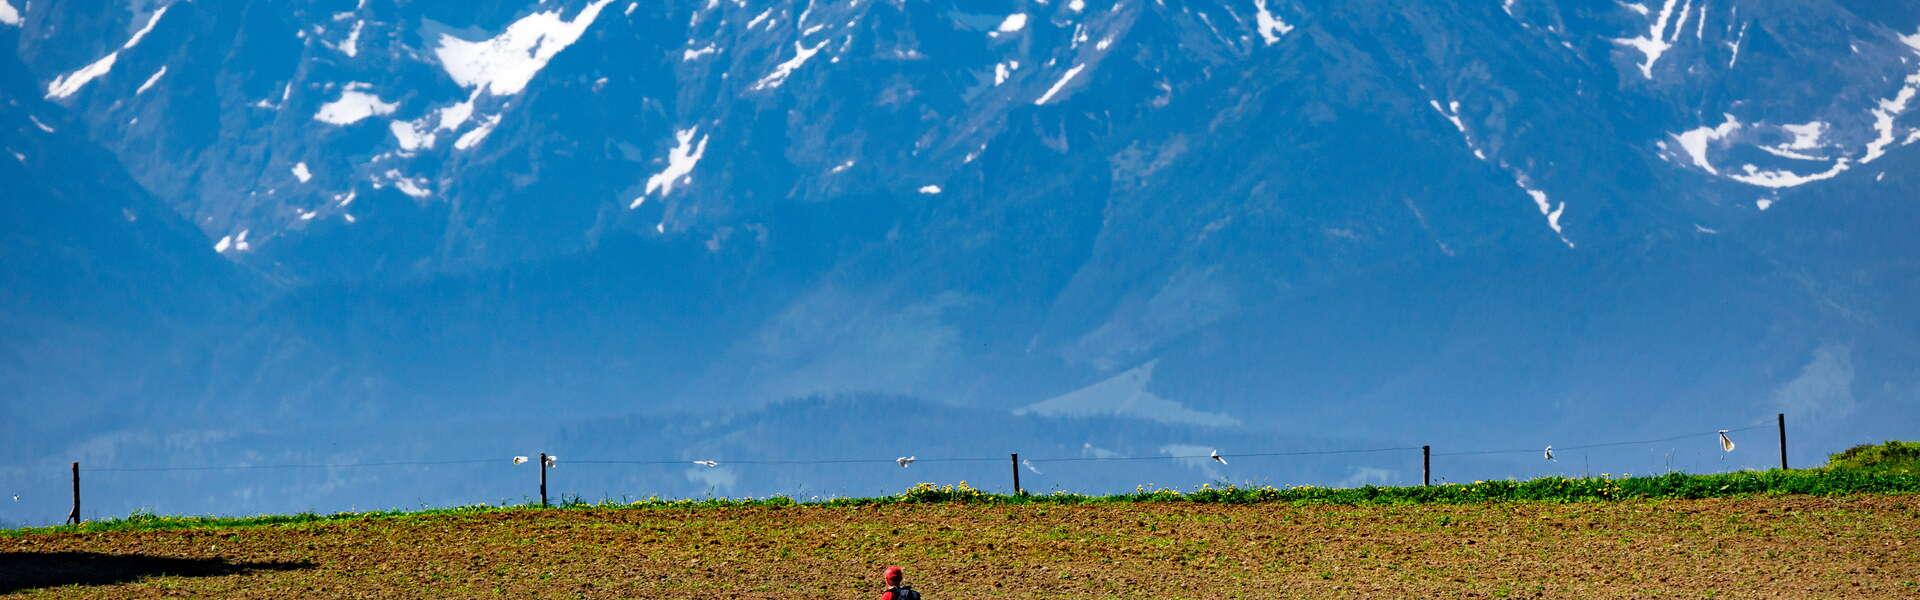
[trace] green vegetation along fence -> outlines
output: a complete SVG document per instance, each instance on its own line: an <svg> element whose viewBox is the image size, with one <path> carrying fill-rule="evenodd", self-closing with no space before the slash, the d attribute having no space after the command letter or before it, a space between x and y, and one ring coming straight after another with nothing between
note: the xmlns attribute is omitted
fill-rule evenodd
<svg viewBox="0 0 1920 600"><path fill-rule="evenodd" d="M951 496L963 500L972 495L1005 499L1031 498L1064 501L1103 499L1153 500L1175 498L1186 500L1238 502L1456 502L1498 500L1568 500L1707 496L1764 492L1829 493L1840 491L1920 491L1920 444L1891 442L1883 446L1863 446L1835 456L1835 464L1881 465L1870 472L1864 468L1847 475L1809 474L1787 471L1785 415L1741 427L1645 439L1614 441L1556 447L1490 449L1434 452L1430 445L1366 448L1222 453L1216 449L1205 455L1022 457L1017 452L1004 457L933 457L777 459L723 461L715 458L628 460L597 459L569 460L570 465L693 465L712 469L724 465L819 465L852 464L891 465L904 469L921 463L984 463L1005 460L1011 465L1012 495L992 496L966 486L914 488L900 498L925 500ZM1093 496L1060 493L1031 496L1021 487L1020 470L1050 463L1175 461L1217 462L1222 465L1242 458L1352 455L1419 451L1423 462L1421 487L1204 487L1194 492L1143 489L1131 495ZM1433 486L1434 458L1531 454L1555 461L1555 453L1686 440L1717 441L1723 453L1736 448L1735 434L1767 428L1777 429L1781 471L1629 478L1583 478L1549 477L1525 481L1499 481ZM88 472L166 472L325 469L357 469L498 463L531 464L539 471L539 503L548 507L548 471L559 463L559 456L538 452L535 457L487 458L457 460L338 463L91 467ZM72 506L66 523L81 524L81 462L71 462Z"/></svg>

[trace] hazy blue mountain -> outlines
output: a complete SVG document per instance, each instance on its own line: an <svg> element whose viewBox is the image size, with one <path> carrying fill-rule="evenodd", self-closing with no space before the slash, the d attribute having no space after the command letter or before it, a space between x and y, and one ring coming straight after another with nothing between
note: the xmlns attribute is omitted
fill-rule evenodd
<svg viewBox="0 0 1920 600"><path fill-rule="evenodd" d="M94 145L60 107L42 102L33 91L41 86L10 56L0 60L0 89L7 100L0 108L0 142L8 153L0 163L0 180L8 181L0 212L0 328L0 414L0 448L13 457L45 453L47 440L120 425L133 415L191 408L194 399L166 400L188 389L204 394L203 382L186 374L205 372L204 349L221 342L207 337L219 314L247 314L244 299L260 294L260 283L206 248L203 235L129 177L112 154Z"/></svg>
<svg viewBox="0 0 1920 600"><path fill-rule="evenodd" d="M1180 454L1175 448L1532 448L1742 426L1787 412L1802 464L1844 444L1912 433L1920 421L1919 211L1920 4L1717 0L1408 2L1253 0L649 2L582 0L8 3L4 140L6 262L0 386L10 481L37 481L71 458L100 464L309 463L509 456L547 449L572 458L749 459L801 456ZM101 509L274 510L518 498L525 490L445 469L215 478L136 480ZM870 493L919 477L1000 482L1008 465L926 465L904 471L669 468L575 480L585 494ZM1418 464L1394 456L1054 469L1045 485L1109 488L1208 481L1409 482ZM1757 431L1734 455L1640 447L1582 458L1594 470L1766 466L1772 443ZM1578 471L1572 463L1508 456L1459 463L1458 479ZM13 522L58 517L55 499L0 514Z"/></svg>

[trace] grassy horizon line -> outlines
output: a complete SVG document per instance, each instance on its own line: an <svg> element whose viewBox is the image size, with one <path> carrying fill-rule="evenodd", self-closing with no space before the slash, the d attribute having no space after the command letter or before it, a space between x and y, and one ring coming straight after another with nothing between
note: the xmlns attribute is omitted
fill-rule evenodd
<svg viewBox="0 0 1920 600"><path fill-rule="evenodd" d="M0 530L0 536L15 537L40 534L308 525L357 520L425 518L543 510L590 510L713 509L767 507L802 507L825 508L944 503L985 504L1216 503L1225 504L1379 505L1456 504L1507 502L1545 502L1554 503L1799 495L1829 496L1920 493L1920 475L1845 469L1773 470L1708 474L1673 473L1653 476L1545 477L1527 480L1499 480L1419 486L1320 487L1311 485L1246 487L1202 485L1189 491L1141 487L1130 493L1095 495L1066 492L1015 495L983 492L963 482L945 485L922 483L892 496L797 500L788 496L667 499L652 497L630 502L565 500L547 508L536 504L481 504L413 510L400 509L322 514L310 512L245 516L169 516L138 512L123 517L83 522L79 525L42 526Z"/></svg>

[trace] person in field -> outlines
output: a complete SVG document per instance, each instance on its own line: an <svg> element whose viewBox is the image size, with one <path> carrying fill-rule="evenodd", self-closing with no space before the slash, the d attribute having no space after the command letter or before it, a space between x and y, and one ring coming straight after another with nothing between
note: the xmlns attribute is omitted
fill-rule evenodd
<svg viewBox="0 0 1920 600"><path fill-rule="evenodd" d="M920 600L921 596L909 586L903 584L903 569L898 566L888 566L883 573L883 579L886 586L881 596L881 600Z"/></svg>

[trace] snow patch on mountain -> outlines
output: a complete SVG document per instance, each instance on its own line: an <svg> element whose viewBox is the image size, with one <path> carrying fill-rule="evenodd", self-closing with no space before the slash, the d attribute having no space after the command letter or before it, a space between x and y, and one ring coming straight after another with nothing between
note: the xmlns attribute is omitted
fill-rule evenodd
<svg viewBox="0 0 1920 600"><path fill-rule="evenodd" d="M1700 12L1699 17L1696 21L1696 41L1704 41L1704 31L1708 16L1708 10L1709 6L1703 1L1700 7Z"/></svg>
<svg viewBox="0 0 1920 600"><path fill-rule="evenodd" d="M1005 17L999 24L991 35L1007 34L1022 31L1026 27L1028 20L1028 15L1025 13L1014 13Z"/></svg>
<svg viewBox="0 0 1920 600"><path fill-rule="evenodd" d="M1019 69L1020 65L1019 61L1008 61L995 64L995 72L994 85L998 86L1004 83L1011 75L1015 71Z"/></svg>
<svg viewBox="0 0 1920 600"><path fill-rule="evenodd" d="M469 150L485 139L500 122L502 116L497 114L488 117L478 126L457 138L454 145L456 150Z"/></svg>
<svg viewBox="0 0 1920 600"><path fill-rule="evenodd" d="M1856 165L1868 164L1884 156L1894 143L1902 143L1897 119L1909 110L1920 93L1920 70L1901 79L1902 86L1891 96L1876 101L1870 110L1874 134L1857 156L1815 152L1838 148L1838 144L1826 141L1833 125L1823 120L1814 120L1803 123L1772 126L1761 123L1746 125L1729 113L1718 126L1701 127L1671 136L1692 164L1711 174L1750 185L1776 189L1793 187L1834 178ZM1723 174L1712 162L1710 154L1712 149L1733 143L1740 138L1752 139L1761 136L1777 139L1778 134L1788 136L1788 141L1770 144L1749 142L1755 148L1769 155L1795 161L1818 162L1833 160L1823 171L1804 173L1787 168L1746 163L1736 172ZM1920 33L1900 38L1901 42L1920 52ZM1910 129L1905 144L1916 139Z"/></svg>
<svg viewBox="0 0 1920 600"><path fill-rule="evenodd" d="M456 130L468 120L473 112L475 103L481 91L476 90L467 100L448 106L437 111L438 119L437 129L450 131Z"/></svg>
<svg viewBox="0 0 1920 600"><path fill-rule="evenodd" d="M38 119L37 116L29 115L28 119L36 128L41 130L46 133L55 133L56 129Z"/></svg>
<svg viewBox="0 0 1920 600"><path fill-rule="evenodd" d="M251 230L243 229L236 234L231 234L223 237L215 244L214 248L217 253L225 253L230 251L239 252L250 251L251 245L247 238Z"/></svg>
<svg viewBox="0 0 1920 600"><path fill-rule="evenodd" d="M407 177L397 170L389 169L384 175L373 179L373 184L376 190L387 184L391 184L400 192L416 199L423 199L431 196L432 192L427 187L428 181L424 178ZM349 222L353 221L350 216Z"/></svg>
<svg viewBox="0 0 1920 600"><path fill-rule="evenodd" d="M802 66L822 49L829 41L822 41L810 48L806 47L802 42L796 41L794 45L795 53L794 57L777 65L774 70L761 78L752 88L756 91L780 87L793 72Z"/></svg>
<svg viewBox="0 0 1920 600"><path fill-rule="evenodd" d="M1641 52L1645 58L1638 65L1645 79L1652 79L1652 69L1665 52L1671 48L1668 36L1669 32L1679 30L1678 24L1670 23L1677 0L1665 0L1662 7L1646 35L1638 37L1614 39L1616 43L1631 47ZM1641 7L1640 13L1645 14L1645 8ZM1668 29L1671 24L1673 29Z"/></svg>
<svg viewBox="0 0 1920 600"><path fill-rule="evenodd" d="M1449 108L1443 108L1437 99L1430 99L1429 103L1432 108L1453 124L1457 131L1464 135L1468 132L1462 120L1458 115L1458 101L1450 101Z"/></svg>
<svg viewBox="0 0 1920 600"><path fill-rule="evenodd" d="M392 121L388 127L402 150L410 152L425 149L431 149L436 141L436 136L429 130L423 130L414 123L406 121Z"/></svg>
<svg viewBox="0 0 1920 600"><path fill-rule="evenodd" d="M137 89L135 95L141 95L150 89L167 73L167 66L162 66L140 85Z"/></svg>
<svg viewBox="0 0 1920 600"><path fill-rule="evenodd" d="M1516 174L1515 184L1533 200L1541 214L1545 217L1550 229L1554 232L1559 239L1570 248L1577 247L1564 234L1560 220L1567 206L1563 201L1556 206L1545 192L1533 187L1531 181L1523 174Z"/></svg>
<svg viewBox="0 0 1920 600"><path fill-rule="evenodd" d="M1821 139L1830 128L1828 123L1820 121L1813 121L1808 123L1783 125L1782 129L1792 134L1795 138L1786 145L1786 149L1799 150L1809 150L1821 147Z"/></svg>
<svg viewBox="0 0 1920 600"><path fill-rule="evenodd" d="M690 174L704 154L709 137L697 134L700 126L696 125L676 132L676 145L669 153L666 167L648 178L642 195L634 199L630 204L629 209L638 209L646 199L657 191L663 197L669 195L675 185L684 185L690 183Z"/></svg>
<svg viewBox="0 0 1920 600"><path fill-rule="evenodd" d="M8 25L17 27L21 25L22 19L20 13L12 6L8 0L0 0L0 24Z"/></svg>
<svg viewBox="0 0 1920 600"><path fill-rule="evenodd" d="M1759 150L1778 157L1804 161L1825 161L1827 157L1807 153L1807 151L1824 148L1823 137L1830 128L1830 124L1822 121L1814 121L1810 123L1781 125L1781 129L1794 137L1791 141L1778 144L1756 146Z"/></svg>
<svg viewBox="0 0 1920 600"><path fill-rule="evenodd" d="M403 178L393 181L396 189L409 196L417 198L425 198L430 196L431 192L425 188L423 184L419 183L414 179Z"/></svg>
<svg viewBox="0 0 1920 600"><path fill-rule="evenodd" d="M1517 186L1529 197L1533 200L1537 208L1545 218L1549 227L1561 241L1571 249L1576 245L1566 237L1560 221L1567 205L1563 202L1555 205L1544 191L1536 188L1525 173L1501 160L1497 166L1511 173ZM1451 100L1443 106L1438 99L1429 98L1429 106L1449 122L1460 134L1466 146L1475 157L1483 161L1491 161L1488 155L1475 143L1473 136L1460 114L1460 102Z"/></svg>
<svg viewBox="0 0 1920 600"><path fill-rule="evenodd" d="M298 181L305 183L311 180L312 174L306 162L298 162L291 168L291 172Z"/></svg>
<svg viewBox="0 0 1920 600"><path fill-rule="evenodd" d="M1464 143L1476 158L1484 161L1489 159L1488 155L1475 143L1463 120L1459 115L1460 105L1458 101L1451 101L1444 107L1435 99L1429 99L1429 106L1450 122L1461 135Z"/></svg>
<svg viewBox="0 0 1920 600"><path fill-rule="evenodd" d="M270 101L263 98L250 105L257 108L272 110L278 110L284 106L286 102L290 97L293 83L289 82L283 88L283 92L278 102Z"/></svg>
<svg viewBox="0 0 1920 600"><path fill-rule="evenodd" d="M1793 160L1808 161L1823 161L1828 159L1826 157L1818 156L1795 151L1783 145L1776 145L1774 146L1756 146L1757 149L1772 155L1779 157Z"/></svg>
<svg viewBox="0 0 1920 600"><path fill-rule="evenodd" d="M1281 19L1274 16L1269 9L1267 0L1254 0L1256 11L1256 20L1257 30L1267 46L1277 43L1281 37L1291 31L1293 27Z"/></svg>
<svg viewBox="0 0 1920 600"><path fill-rule="evenodd" d="M1056 95L1084 69L1086 65L1084 63L1076 65L1065 72L1047 91L1034 101L1035 106L1043 106L1053 99Z"/></svg>
<svg viewBox="0 0 1920 600"><path fill-rule="evenodd" d="M1676 20L1667 40L1670 44L1678 41L1679 36L1683 33L1684 27L1687 22L1692 10L1693 4L1692 0L1686 0L1678 19Z"/></svg>
<svg viewBox="0 0 1920 600"><path fill-rule="evenodd" d="M1729 179L1760 187L1775 188L1788 188L1833 178L1851 168L1850 159L1843 157L1834 163L1828 170L1810 174L1800 174L1782 169L1766 170L1752 164L1744 164L1742 173L1728 175Z"/></svg>
<svg viewBox="0 0 1920 600"><path fill-rule="evenodd" d="M1719 175L1719 171L1712 164L1708 153L1710 144L1725 139L1742 128L1742 124L1732 114L1724 114L1724 120L1722 124L1712 127L1701 127L1678 134L1671 135L1690 158L1692 163L1711 174Z"/></svg>
<svg viewBox="0 0 1920 600"><path fill-rule="evenodd" d="M1896 141L1895 119L1907 111L1916 94L1920 92L1920 70L1905 77L1902 87L1891 97L1879 101L1871 112L1877 136L1868 145L1860 160L1861 164L1869 163L1883 156L1887 147ZM1920 31L1910 35L1899 36L1899 41L1920 55ZM1905 144L1910 144L1920 137L1920 130L1909 131ZM1908 57L1901 57L1901 62L1906 65Z"/></svg>
<svg viewBox="0 0 1920 600"><path fill-rule="evenodd" d="M917 189L918 193L925 195L937 195L944 192L940 185L928 184Z"/></svg>
<svg viewBox="0 0 1920 600"><path fill-rule="evenodd" d="M1729 48L1732 53L1727 66L1730 69L1736 65L1748 30L1752 22L1743 23L1735 39L1725 43Z"/></svg>
<svg viewBox="0 0 1920 600"><path fill-rule="evenodd" d="M467 99L432 111L412 121L396 121L390 124L390 129L403 151L410 152L423 149L431 149L436 145L439 131L456 132L471 120L477 103L485 90L476 87ZM486 118L481 124L455 139L455 150L465 150L471 148L490 134L501 118L499 113Z"/></svg>
<svg viewBox="0 0 1920 600"><path fill-rule="evenodd" d="M374 94L367 91L371 89L371 84L360 82L352 82L343 88L339 98L322 106L314 116L315 120L341 126L353 124L372 116L384 116L392 113L398 108L398 104L386 102Z"/></svg>
<svg viewBox="0 0 1920 600"><path fill-rule="evenodd" d="M325 45L337 51L349 58L353 58L357 56L359 39L365 24L365 20L358 20L354 25L345 39L338 43L321 42Z"/></svg>
<svg viewBox="0 0 1920 600"><path fill-rule="evenodd" d="M1690 162L1708 173L1757 187L1778 188L1793 187L1832 178L1851 168L1851 160L1843 157L1832 164L1826 171L1804 174L1781 168L1767 168L1749 163L1742 165L1739 172L1723 173L1713 164L1710 153L1713 148L1731 143L1737 134L1750 129L1759 129L1764 132L1770 127L1763 124L1748 126L1732 115L1725 114L1722 124L1711 127L1702 127L1669 136L1677 142ZM1769 154L1793 160L1810 161L1823 161L1828 159L1808 154L1804 151L1820 149L1828 125L1820 120L1806 123L1784 125L1773 129L1793 136L1790 141L1772 146L1760 145L1754 146Z"/></svg>
<svg viewBox="0 0 1920 600"><path fill-rule="evenodd" d="M754 28L766 20L772 14L773 8L769 7L760 12L747 23L746 28L750 30Z"/></svg>
<svg viewBox="0 0 1920 600"><path fill-rule="evenodd" d="M554 56L578 40L611 0L596 0L585 7L571 20L562 19L560 10L536 12L510 24L504 33L490 39L470 41L442 33L434 53L449 76L464 87L480 89L497 96L519 94Z"/></svg>
<svg viewBox="0 0 1920 600"><path fill-rule="evenodd" d="M1892 97L1880 100L1871 112L1874 119L1874 125L1877 135L1868 145L1864 154L1859 161L1865 165L1883 156L1887 147L1895 142L1895 118L1907 110L1920 87L1920 71L1905 78L1903 87Z"/></svg>
<svg viewBox="0 0 1920 600"><path fill-rule="evenodd" d="M120 52L134 48L143 38L151 32L171 6L159 8L149 19L148 22L120 47L97 60L73 72L57 77L48 86L47 99L61 99L69 97L84 87L93 80L110 72L116 61Z"/></svg>

